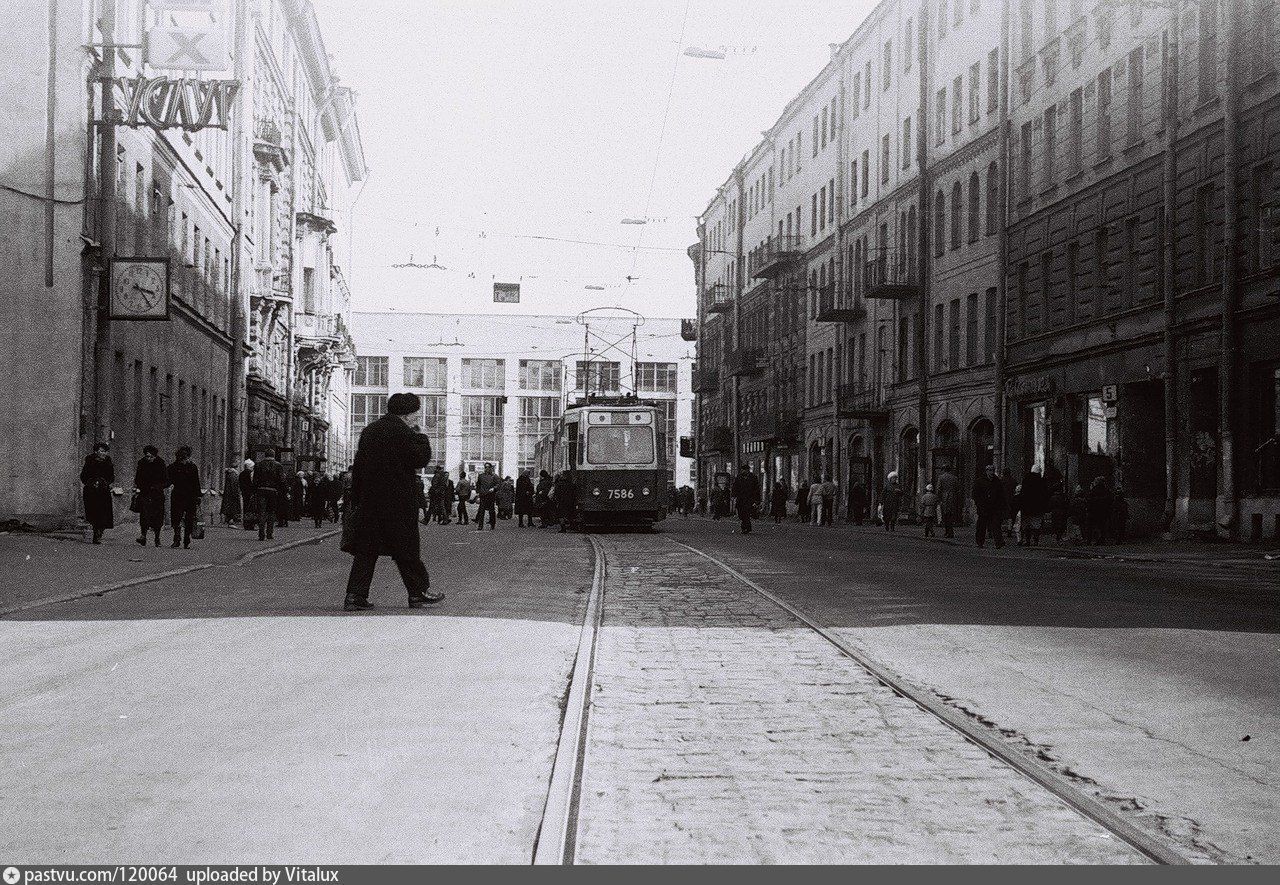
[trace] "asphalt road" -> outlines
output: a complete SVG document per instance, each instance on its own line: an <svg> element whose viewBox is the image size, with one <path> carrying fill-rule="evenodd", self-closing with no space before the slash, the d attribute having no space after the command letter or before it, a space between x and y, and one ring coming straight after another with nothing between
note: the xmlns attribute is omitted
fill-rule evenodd
<svg viewBox="0 0 1280 885"><path fill-rule="evenodd" d="M1091 791L1181 844L1188 853L1229 861L1280 862L1280 778L1280 601L1276 576L1185 564L1129 563L1069 558L1007 547L1000 550L922 542L917 528L903 526L896 537L879 531L758 523L752 535L737 534L735 522L668 519L662 534L710 553L838 632L899 674L932 690L1015 741L1029 743Z"/></svg>
<svg viewBox="0 0 1280 885"><path fill-rule="evenodd" d="M207 570L0 618L6 662L0 676L0 857L13 862L529 862L542 810L591 574L591 552L585 538L506 524L491 534L455 526L422 529L434 586L449 595L441 607L410 612L391 562L380 563L370 614L345 615L339 609L348 560L332 539L237 566L229 560ZM1009 549L980 551L849 529L764 524L745 538L724 522L671 519L654 535L613 535L607 541L622 567L605 595L601 709L595 746L613 755L588 761L588 811L610 807L662 820L664 796L679 796L694 821L723 840L665 844L666 857L770 859L858 854L850 805L832 785L820 833L792 814L808 800L757 808L763 841L720 821L716 793L663 780L661 795L648 793L648 769L695 758L649 710L690 728L713 722L686 702L714 689L745 710L769 710L768 734L742 734L744 755L728 745L714 749L725 760L753 761L754 784L777 799L771 755L781 749L848 778L859 773L842 735L866 752L876 718L841 721L840 699L857 674L826 670L829 650L720 579L706 595L684 577L690 562L649 563L649 551L682 541L721 559L865 649L869 655L1039 753L1149 829L1162 831L1196 858L1280 861L1273 837L1280 828L1277 649L1280 617L1270 576L1221 569L1066 559ZM909 715L880 750L887 779L866 781L868 814L899 807L895 784L914 755L895 764L894 739L934 746L929 724ZM970 817L966 832L949 835L933 823L882 857L909 857L956 842L938 856L974 858L982 828ZM646 845L602 813L583 832L588 859L645 858ZM943 795L961 795L974 773L934 768L932 821L954 820ZM634 803L609 790L610 770L635 781ZM1045 857L1031 840L994 857ZM793 716L815 744L790 748ZM667 685L685 686L681 708L667 706ZM779 818L792 822L784 844L769 830ZM664 586L651 596L642 578L650 568ZM886 705L873 684L855 691ZM760 726L752 713L735 728Z"/></svg>
<svg viewBox="0 0 1280 885"><path fill-rule="evenodd" d="M344 615L339 611L348 560L334 540L264 558L242 568L223 567L0 619L6 665L0 672L0 855L5 861L246 863L529 862L558 737L561 699L574 654L591 574L591 550L582 536L504 528L484 535L454 526L422 530L434 586L449 595L438 608L410 612L393 565L384 559L375 578L373 614Z"/></svg>

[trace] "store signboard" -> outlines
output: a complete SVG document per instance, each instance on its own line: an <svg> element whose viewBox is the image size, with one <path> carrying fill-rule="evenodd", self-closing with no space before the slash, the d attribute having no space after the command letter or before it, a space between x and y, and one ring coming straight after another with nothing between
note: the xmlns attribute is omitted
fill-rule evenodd
<svg viewBox="0 0 1280 885"><path fill-rule="evenodd" d="M125 100L121 119L114 121L132 128L146 126L159 130L173 128L195 131L211 127L225 130L228 126L234 101L241 87L240 82L235 80L199 80L187 78L146 77L140 75L130 79L119 78L116 83L123 93Z"/></svg>
<svg viewBox="0 0 1280 885"><path fill-rule="evenodd" d="M520 302L520 283L494 283L493 303L507 303L514 304Z"/></svg>
<svg viewBox="0 0 1280 885"><path fill-rule="evenodd" d="M232 67L229 32L225 15L226 0L153 0L157 21L146 31L145 46L145 62L154 69L174 71L226 71Z"/></svg>

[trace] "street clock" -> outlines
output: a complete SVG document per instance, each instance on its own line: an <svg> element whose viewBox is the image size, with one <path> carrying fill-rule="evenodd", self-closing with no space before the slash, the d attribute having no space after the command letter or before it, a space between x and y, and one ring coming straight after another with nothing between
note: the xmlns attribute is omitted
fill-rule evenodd
<svg viewBox="0 0 1280 885"><path fill-rule="evenodd" d="M169 316L169 264L167 258L116 258L112 260L110 292L110 319L115 320L167 320Z"/></svg>

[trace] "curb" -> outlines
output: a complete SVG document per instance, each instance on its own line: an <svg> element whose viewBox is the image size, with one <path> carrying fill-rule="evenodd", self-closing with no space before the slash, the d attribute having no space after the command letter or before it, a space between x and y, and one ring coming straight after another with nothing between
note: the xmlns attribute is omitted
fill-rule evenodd
<svg viewBox="0 0 1280 885"><path fill-rule="evenodd" d="M247 553L238 558L233 564L237 566L244 566L262 557L307 545L316 545L329 538L339 535L343 529L330 530L317 535L306 538L291 541Z"/></svg>
<svg viewBox="0 0 1280 885"><path fill-rule="evenodd" d="M18 605L0 609L0 618L24 611L95 596L103 596L110 593L174 577L226 566L213 562L196 564L155 574L146 575L107 585L93 587L85 590L27 601ZM342 529L334 529L319 535L287 542L245 554L234 562L234 566L244 566L259 558L310 544L317 544L340 533Z"/></svg>

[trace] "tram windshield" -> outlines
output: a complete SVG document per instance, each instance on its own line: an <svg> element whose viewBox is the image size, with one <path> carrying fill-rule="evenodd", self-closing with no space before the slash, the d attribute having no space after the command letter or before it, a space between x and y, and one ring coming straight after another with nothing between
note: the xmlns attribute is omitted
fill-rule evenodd
<svg viewBox="0 0 1280 885"><path fill-rule="evenodd" d="M589 428L587 436L587 461L593 465L648 465L654 462L654 432L651 426L624 426L594 426Z"/></svg>

